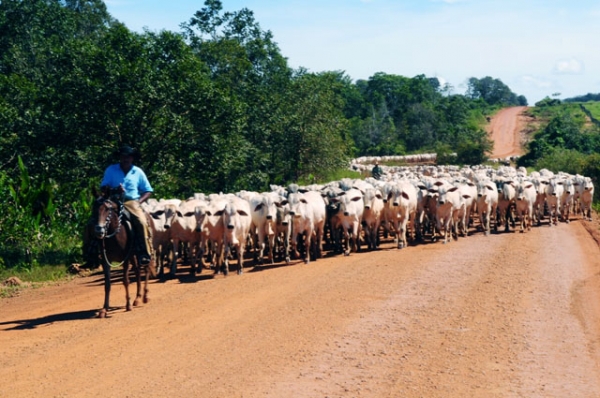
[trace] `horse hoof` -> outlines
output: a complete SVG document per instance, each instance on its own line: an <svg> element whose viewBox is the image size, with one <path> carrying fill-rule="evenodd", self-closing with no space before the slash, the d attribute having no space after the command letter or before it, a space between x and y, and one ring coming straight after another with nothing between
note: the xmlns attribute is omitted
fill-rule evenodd
<svg viewBox="0 0 600 398"><path fill-rule="evenodd" d="M150 299L146 297L144 298L143 299L143 303L146 304L150 301Z"/></svg>
<svg viewBox="0 0 600 398"><path fill-rule="evenodd" d="M137 299L135 299L133 303L134 308L135 307L139 306L139 300Z"/></svg>
<svg viewBox="0 0 600 398"><path fill-rule="evenodd" d="M107 313L106 309L103 309L99 311L97 315L97 318L104 319L102 318L106 318L107 314Z"/></svg>

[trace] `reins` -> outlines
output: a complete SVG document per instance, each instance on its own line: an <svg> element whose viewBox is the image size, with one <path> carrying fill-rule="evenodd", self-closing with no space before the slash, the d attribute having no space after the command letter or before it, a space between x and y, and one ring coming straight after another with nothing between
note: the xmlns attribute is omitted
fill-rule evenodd
<svg viewBox="0 0 600 398"><path fill-rule="evenodd" d="M116 203L119 209L118 216L118 225L116 229L110 234L105 236L101 239L102 243L102 251L103 259L111 268L115 268L120 267L130 258L133 250L133 243L128 243L129 248L125 257L123 261L116 265L112 265L112 262L108 258L106 250L105 241L116 236L120 232L122 224L123 211L124 207L121 203ZM105 227L107 231L108 231L114 210L113 206L107 206L109 210L108 215L106 218ZM107 200L112 204L115 203L107 198L103 203L105 204Z"/></svg>

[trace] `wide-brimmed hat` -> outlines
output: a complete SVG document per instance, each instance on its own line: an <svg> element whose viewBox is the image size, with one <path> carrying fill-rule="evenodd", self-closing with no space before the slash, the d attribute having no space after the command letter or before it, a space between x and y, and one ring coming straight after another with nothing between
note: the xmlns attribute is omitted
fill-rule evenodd
<svg viewBox="0 0 600 398"><path fill-rule="evenodd" d="M124 145L120 147L117 153L120 156L135 156L137 155L137 151L133 148L127 145Z"/></svg>

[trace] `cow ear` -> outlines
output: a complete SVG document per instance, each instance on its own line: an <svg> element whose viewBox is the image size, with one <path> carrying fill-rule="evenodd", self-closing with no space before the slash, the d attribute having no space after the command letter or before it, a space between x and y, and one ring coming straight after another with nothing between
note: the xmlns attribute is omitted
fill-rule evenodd
<svg viewBox="0 0 600 398"><path fill-rule="evenodd" d="M237 213L242 216L248 216L248 215L245 211L241 210L237 210Z"/></svg>
<svg viewBox="0 0 600 398"><path fill-rule="evenodd" d="M409 196L406 192L402 192L401 195L404 199L409 200Z"/></svg>
<svg viewBox="0 0 600 398"><path fill-rule="evenodd" d="M224 210L220 210L214 213L216 214L213 215L218 216L222 216L224 212Z"/></svg>
<svg viewBox="0 0 600 398"><path fill-rule="evenodd" d="M262 203L258 204L255 208L254 211L257 212L261 210L264 204Z"/></svg>
<svg viewBox="0 0 600 398"><path fill-rule="evenodd" d="M183 217L182 213L180 211L176 211L177 216L179 217Z"/></svg>
<svg viewBox="0 0 600 398"><path fill-rule="evenodd" d="M437 181L433 184L439 187L440 186L444 185L445 184L441 181Z"/></svg>
<svg viewBox="0 0 600 398"><path fill-rule="evenodd" d="M524 187L527 189L531 188L533 185L532 184L528 184Z"/></svg>
<svg viewBox="0 0 600 398"><path fill-rule="evenodd" d="M205 214L209 216L212 216L212 212L209 210L207 210Z"/></svg>
<svg viewBox="0 0 600 398"><path fill-rule="evenodd" d="M423 185L418 185L418 188L421 190L427 190L427 187Z"/></svg>
<svg viewBox="0 0 600 398"><path fill-rule="evenodd" d="M459 189L457 188L459 187L453 187L447 190L449 191L446 192L454 192Z"/></svg>
<svg viewBox="0 0 600 398"><path fill-rule="evenodd" d="M196 213L194 212L188 212L183 216L188 217L190 217L194 215Z"/></svg>

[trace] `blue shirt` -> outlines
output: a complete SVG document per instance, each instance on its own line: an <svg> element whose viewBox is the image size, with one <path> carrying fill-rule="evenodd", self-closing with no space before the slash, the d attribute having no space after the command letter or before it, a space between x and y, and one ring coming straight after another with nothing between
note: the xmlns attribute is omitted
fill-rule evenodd
<svg viewBox="0 0 600 398"><path fill-rule="evenodd" d="M154 192L145 174L142 169L134 165L133 165L129 172L125 175L119 164L112 164L105 171L103 179L100 185L101 187L108 186L111 188L117 188L121 183L125 190L124 195L126 200L138 200L143 193L150 192Z"/></svg>

